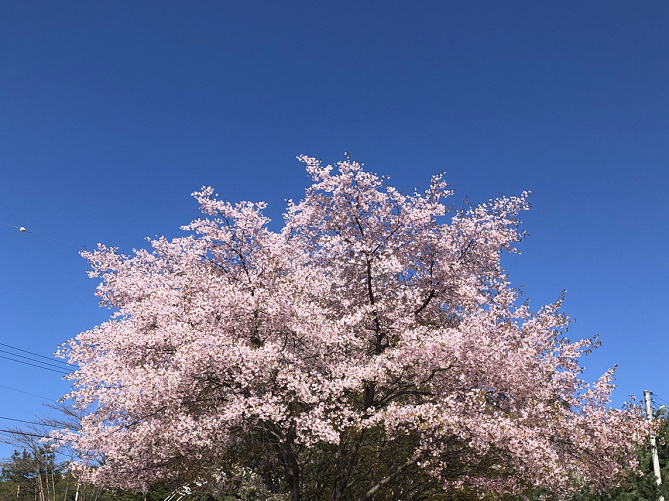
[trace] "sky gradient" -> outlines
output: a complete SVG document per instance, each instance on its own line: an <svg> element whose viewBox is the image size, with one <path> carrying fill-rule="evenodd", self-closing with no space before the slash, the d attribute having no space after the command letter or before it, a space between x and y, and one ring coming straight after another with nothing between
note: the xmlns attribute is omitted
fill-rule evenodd
<svg viewBox="0 0 669 501"><path fill-rule="evenodd" d="M504 257L510 279L534 308L555 300L567 289L564 311L576 320L568 334L573 339L599 335L604 346L583 360L586 380L594 380L613 364L619 364L615 405L649 388L661 404L669 395L666 375L669 200L666 194L669 173L669 6L666 2L518 1L383 1L292 2L249 1L155 2L2 2L0 17L0 342L49 356L59 344L105 320L110 312L96 307L95 286L78 251L102 242L127 252L146 245L144 236L181 236L180 227L199 215L190 193L208 184L227 200L268 201L272 229L279 229L286 198L300 199L309 180L295 156L305 153L331 163L344 159L344 152L408 190L426 188L431 175L443 171L455 190L453 204L534 190L522 227L531 235L519 245L523 255ZM29 420L51 412L41 404L66 394L68 386L57 374L0 358L0 416ZM0 447L0 456L11 455L11 448ZM15 424L0 420L0 428Z"/></svg>

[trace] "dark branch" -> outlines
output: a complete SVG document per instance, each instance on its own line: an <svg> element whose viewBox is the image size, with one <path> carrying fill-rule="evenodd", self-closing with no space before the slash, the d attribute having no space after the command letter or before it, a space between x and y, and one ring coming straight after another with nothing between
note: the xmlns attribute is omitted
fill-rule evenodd
<svg viewBox="0 0 669 501"><path fill-rule="evenodd" d="M362 501L370 499L377 493L380 489L391 481L405 470L418 462L422 458L425 453L424 451L418 451L417 453L400 466L392 473L380 481L374 486L367 491L358 501Z"/></svg>
<svg viewBox="0 0 669 501"><path fill-rule="evenodd" d="M422 304L415 312L416 315L420 314L428 305L432 299L436 296L436 292L433 288L430 292L430 293L423 303Z"/></svg>

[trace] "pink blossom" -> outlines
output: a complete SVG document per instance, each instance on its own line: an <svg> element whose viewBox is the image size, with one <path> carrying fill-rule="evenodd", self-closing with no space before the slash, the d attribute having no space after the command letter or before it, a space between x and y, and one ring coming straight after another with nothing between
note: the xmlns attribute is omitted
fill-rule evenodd
<svg viewBox="0 0 669 501"><path fill-rule="evenodd" d="M424 193L403 194L350 159L329 167L312 158L300 157L313 181L302 201L289 203L282 231L269 231L263 203L230 203L216 199L207 186L194 195L206 217L184 226L190 236L150 241L152 250L139 249L127 256L103 245L83 255L92 264L91 276L101 279L97 294L112 311L111 319L63 345L61 354L76 365L71 396L79 409L88 411L79 432L64 430L60 436L80 454L82 475L101 485L141 489L154 482L214 478L221 462L240 448L245 438L261 430L276 450L299 456L312 448L339 447L348 454L341 440L369 429L381 429L389 441L410 433L418 437L410 457L447 488L467 487L486 492L517 494L538 485L566 494L589 481L605 487L618 483L625 468L634 467L634 449L645 430L637 408L610 409L613 370L590 387L581 379L580 356L594 345L591 340L570 342L562 335L568 322L558 302L535 312L520 304L500 265L501 251L513 252L524 234L519 229L518 213L528 209L527 194L496 199L457 212L445 203L452 193L439 175ZM453 477L449 460L454 442L459 444L463 474ZM287 478L301 473L283 456L279 459Z"/></svg>

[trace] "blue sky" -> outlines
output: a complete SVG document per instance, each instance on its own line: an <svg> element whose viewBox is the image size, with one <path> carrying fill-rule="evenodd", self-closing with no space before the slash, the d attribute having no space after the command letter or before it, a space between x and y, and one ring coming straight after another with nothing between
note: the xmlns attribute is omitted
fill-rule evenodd
<svg viewBox="0 0 669 501"><path fill-rule="evenodd" d="M373 171L391 176L391 183L408 189L425 187L431 175L443 170L456 191L455 200L484 201L500 193L511 195L533 189L532 211L524 215L524 227L530 235L521 245L522 255L505 258L513 285L524 285L524 296L537 308L567 291L565 311L576 320L568 334L575 339L599 334L604 346L585 359L586 379L595 379L611 365L619 364L616 405L648 388L669 401L666 376L669 201L665 194L669 173L669 6L666 2L522 1L382 1L318 2L130 1L2 2L0 12L0 342L49 356L62 342L106 319L108 312L97 307L94 281L86 277L87 264L76 252L100 242L126 250L145 245L144 236L179 236L179 227L199 214L190 193L207 184L228 200L265 200L277 229L286 198L300 198L308 180L295 156L306 153L336 163L346 150ZM48 412L41 399L16 390L56 399L69 388L56 374L0 358L0 416L31 420Z"/></svg>

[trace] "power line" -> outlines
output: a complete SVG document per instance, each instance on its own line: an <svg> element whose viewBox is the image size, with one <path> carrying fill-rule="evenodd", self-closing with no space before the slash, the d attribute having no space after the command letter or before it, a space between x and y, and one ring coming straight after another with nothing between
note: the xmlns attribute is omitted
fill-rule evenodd
<svg viewBox="0 0 669 501"><path fill-rule="evenodd" d="M27 231L24 227L20 227L12 224L1 221L0 220L0 224L14 228L22 232L27 232Z"/></svg>
<svg viewBox="0 0 669 501"><path fill-rule="evenodd" d="M70 373L64 370L59 370L39 365L24 361L11 358L6 356L0 355L0 358L6 359L12 361L23 364L58 373L62 375L66 375Z"/></svg>
<svg viewBox="0 0 669 501"><path fill-rule="evenodd" d="M14 353L11 352L6 350L0 349L0 353L5 353L14 357L18 357L19 358L28 360L47 366L55 368L62 370L67 370L66 367L61 366L47 362L43 362L39 360L22 355Z"/></svg>
<svg viewBox="0 0 669 501"><path fill-rule="evenodd" d="M51 237L47 235L42 234L31 231L22 226L19 226L4 222L5 221L0 221L0 224L16 229L23 233L28 233L60 243L80 249L84 249L84 246L79 246L70 242Z"/></svg>
<svg viewBox="0 0 669 501"><path fill-rule="evenodd" d="M45 368L50 367L57 370L65 372L69 372L67 368L55 364L51 364L48 362L43 362L40 360L36 360L33 358L27 357L24 355L20 355L17 353L13 353L9 351L0 349L0 353L5 353L13 357L23 358L23 359L40 364L39 367L43 367ZM20 360L12 359L16 362L23 362Z"/></svg>
<svg viewBox="0 0 669 501"><path fill-rule="evenodd" d="M669 401L666 400L657 395L656 393L652 392L651 393L651 394L654 398L663 402L666 404L669 404Z"/></svg>
<svg viewBox="0 0 669 501"><path fill-rule="evenodd" d="M1 416L0 415L0 420L6 420L30 424L39 425L44 425L44 423L37 422L33 421L7 417Z"/></svg>
<svg viewBox="0 0 669 501"><path fill-rule="evenodd" d="M8 386L0 384L0 387L8 389L14 391L22 393L35 397L43 399L54 403L54 399L35 394L22 390Z"/></svg>
<svg viewBox="0 0 669 501"><path fill-rule="evenodd" d="M42 358L51 361L49 362L54 362L65 365L70 365L65 362L63 362L53 357L49 357L27 350L20 348L4 343L0 342L0 346L4 346L13 350L18 351ZM5 350L0 350L1 352ZM19 356L21 355L16 355Z"/></svg>
<svg viewBox="0 0 669 501"><path fill-rule="evenodd" d="M0 429L0 433L5 433L9 434L18 435L28 436L42 438L54 438L48 435L39 434L27 432L23 432L18 430Z"/></svg>
<svg viewBox="0 0 669 501"><path fill-rule="evenodd" d="M65 362L52 358L37 353L0 342L0 346L3 346L15 351L19 351L43 359L48 360L48 362L33 358L6 350L0 349L0 353L4 353L10 356L0 355L1 358L24 364L65 375L70 373L70 366ZM15 357L17 357L25 360L20 360Z"/></svg>

